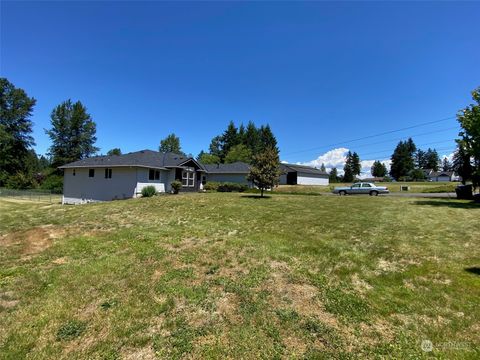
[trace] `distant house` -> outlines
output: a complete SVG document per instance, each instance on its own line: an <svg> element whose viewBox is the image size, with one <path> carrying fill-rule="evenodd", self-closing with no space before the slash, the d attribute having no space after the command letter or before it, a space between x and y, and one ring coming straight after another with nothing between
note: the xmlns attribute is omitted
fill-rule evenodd
<svg viewBox="0 0 480 360"><path fill-rule="evenodd" d="M170 184L176 180L181 181L183 186L182 191L199 191L201 183L205 178L206 171L203 165L192 158L173 153L164 153L148 150L144 150L121 155L103 156L89 158L70 163L60 167L64 172L63 204L73 204L97 201L105 201L135 197L140 194L143 188L150 185L154 186L158 192L167 192L171 190Z"/></svg>
<svg viewBox="0 0 480 360"><path fill-rule="evenodd" d="M455 175L455 171L440 171L434 172L436 171L432 171L427 175L427 179L430 181L437 182L445 182L458 181L459 177Z"/></svg>
<svg viewBox="0 0 480 360"><path fill-rule="evenodd" d="M329 185L329 177L328 173L324 172L319 169L307 166L293 164L281 163L280 166L282 173L280 177L280 185Z"/></svg>

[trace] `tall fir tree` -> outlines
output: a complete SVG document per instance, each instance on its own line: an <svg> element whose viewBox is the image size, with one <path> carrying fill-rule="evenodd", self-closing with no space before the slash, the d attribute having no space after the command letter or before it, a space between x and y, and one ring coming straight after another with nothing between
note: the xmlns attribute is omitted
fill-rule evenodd
<svg viewBox="0 0 480 360"><path fill-rule="evenodd" d="M399 180L403 177L409 176L409 174L415 167L414 155L416 151L416 147L412 139L410 138L406 141L400 141L397 145L391 157L391 165L390 174L394 179Z"/></svg>
<svg viewBox="0 0 480 360"><path fill-rule="evenodd" d="M23 89L17 88L5 78L0 78L0 187L4 184L8 176L12 176L18 172L29 172L27 161L29 154L29 150L34 144L34 140L32 136L32 128L33 124L30 119L36 102L34 98L29 97Z"/></svg>
<svg viewBox="0 0 480 360"><path fill-rule="evenodd" d="M70 99L55 107L51 114L51 122L52 128L46 131L52 141L52 144L49 150L52 157L52 165L56 167L94 155L99 149L94 145L96 141L96 124L87 112L87 110L80 101L73 103Z"/></svg>
<svg viewBox="0 0 480 360"><path fill-rule="evenodd" d="M375 161L372 166L371 169L371 173L373 177L385 177L387 174L387 169L385 165L381 162L379 161Z"/></svg>

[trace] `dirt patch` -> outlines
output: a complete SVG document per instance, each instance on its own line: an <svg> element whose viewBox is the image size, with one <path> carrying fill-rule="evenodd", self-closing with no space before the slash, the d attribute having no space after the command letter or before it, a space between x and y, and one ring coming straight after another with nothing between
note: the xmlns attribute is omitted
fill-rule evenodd
<svg viewBox="0 0 480 360"><path fill-rule="evenodd" d="M148 346L143 348L137 349L126 349L126 350L122 352L122 356L121 358L125 360L147 360L154 359L156 358L155 353L152 347Z"/></svg>
<svg viewBox="0 0 480 360"><path fill-rule="evenodd" d="M287 350L288 354L289 355L295 358L300 357L304 354L307 348L307 345L305 341L300 339L297 337L292 335L288 335L288 336L283 337L283 342Z"/></svg>
<svg viewBox="0 0 480 360"><path fill-rule="evenodd" d="M43 251L52 245L54 239L58 238L65 235L65 230L51 225L48 225L39 227L24 231L19 231L8 234L0 238L0 246L6 246L19 245L22 247L21 252L24 255L34 255Z"/></svg>
<svg viewBox="0 0 480 360"><path fill-rule="evenodd" d="M53 260L52 261L53 264L60 265L68 263L68 259L65 257L60 257L62 258L58 258Z"/></svg>
<svg viewBox="0 0 480 360"><path fill-rule="evenodd" d="M2 292L4 293L0 293L0 308L9 309L15 307L19 302L19 300L14 298L13 296L13 292Z"/></svg>
<svg viewBox="0 0 480 360"><path fill-rule="evenodd" d="M352 284L355 290L361 294L363 295L367 292L374 288L373 287L365 281L359 277L360 276L356 273L354 274L353 274L351 278Z"/></svg>
<svg viewBox="0 0 480 360"><path fill-rule="evenodd" d="M241 315L238 312L240 301L237 295L232 293L227 293L217 301L216 306L216 313L223 319L231 323L236 324L241 323L242 319Z"/></svg>

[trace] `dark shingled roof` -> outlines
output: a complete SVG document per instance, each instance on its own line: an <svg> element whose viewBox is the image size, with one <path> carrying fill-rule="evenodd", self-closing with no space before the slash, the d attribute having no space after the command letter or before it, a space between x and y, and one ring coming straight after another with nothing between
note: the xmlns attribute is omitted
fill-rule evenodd
<svg viewBox="0 0 480 360"><path fill-rule="evenodd" d="M59 167L63 169L67 168L90 167L130 167L132 166L164 169L174 167L181 167L181 165L189 160L197 161L185 156L173 153L165 153L149 150L143 150L120 155L100 156L88 158L70 163ZM199 164L200 168L204 170L203 166Z"/></svg>
<svg viewBox="0 0 480 360"><path fill-rule="evenodd" d="M218 173L216 174L233 173L237 174L244 173L249 173L250 169L250 167L247 163L241 162L234 162L236 163L224 164L205 164L203 165L208 173Z"/></svg>
<svg viewBox="0 0 480 360"><path fill-rule="evenodd" d="M308 174L319 175L328 176L328 172L324 172L319 169L308 166L302 165L284 163L280 163L280 167L283 173L294 172L299 172Z"/></svg>

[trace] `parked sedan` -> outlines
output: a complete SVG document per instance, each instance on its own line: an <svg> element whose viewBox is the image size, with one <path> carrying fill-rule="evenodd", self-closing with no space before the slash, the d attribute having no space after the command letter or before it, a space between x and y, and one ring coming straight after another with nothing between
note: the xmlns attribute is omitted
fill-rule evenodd
<svg viewBox="0 0 480 360"><path fill-rule="evenodd" d="M371 183L364 183L355 183L351 186L347 187L335 187L333 191L334 194L344 195L351 194L367 194L371 196L377 196L380 194L388 194L389 192L387 187L376 186L375 184Z"/></svg>

